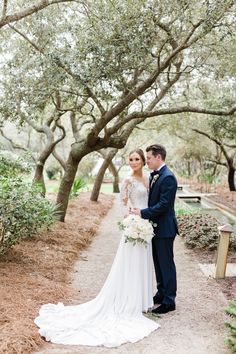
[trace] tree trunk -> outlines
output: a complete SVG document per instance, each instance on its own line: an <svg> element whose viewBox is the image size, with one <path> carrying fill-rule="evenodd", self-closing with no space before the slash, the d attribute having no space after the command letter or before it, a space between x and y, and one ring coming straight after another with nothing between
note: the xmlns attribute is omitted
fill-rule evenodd
<svg viewBox="0 0 236 354"><path fill-rule="evenodd" d="M66 167L66 163L63 159L55 150L55 148L52 153L54 157L59 163L65 172Z"/></svg>
<svg viewBox="0 0 236 354"><path fill-rule="evenodd" d="M57 201L56 202L59 207L59 220L63 222L65 221L65 216L69 200L70 193L76 174L79 163L83 156L82 154L80 158L74 160L72 150L69 155L69 157L66 164L66 169L60 185L57 197Z"/></svg>
<svg viewBox="0 0 236 354"><path fill-rule="evenodd" d="M94 184L90 199L92 201L97 201L100 191L103 180L105 173L113 158L117 152L117 149L112 149L106 156L98 173Z"/></svg>
<svg viewBox="0 0 236 354"><path fill-rule="evenodd" d="M43 173L44 169L45 161L44 162L39 159L38 160L36 166L35 172L33 180L33 183L39 185L41 189L41 193L44 198L46 194L46 188Z"/></svg>
<svg viewBox="0 0 236 354"><path fill-rule="evenodd" d="M52 144L47 144L47 145L41 153L38 159L37 160L35 172L33 180L33 183L38 184L42 189L42 194L45 198L46 191L46 187L44 179L44 175L43 175L45 163L48 158L52 152L54 147L53 146Z"/></svg>
<svg viewBox="0 0 236 354"><path fill-rule="evenodd" d="M232 191L236 191L234 179L235 173L235 168L233 166L229 166L228 171L228 182L229 190Z"/></svg>
<svg viewBox="0 0 236 354"><path fill-rule="evenodd" d="M119 174L113 162L111 160L111 162L108 167L109 169L109 170L113 176L114 180L113 178L113 193L118 193L120 192L119 185Z"/></svg>
<svg viewBox="0 0 236 354"><path fill-rule="evenodd" d="M215 177L217 172L217 165L216 162L213 168L212 175L211 173L212 177Z"/></svg>
<svg viewBox="0 0 236 354"><path fill-rule="evenodd" d="M188 159L187 164L188 177L191 177L191 163Z"/></svg>
<svg viewBox="0 0 236 354"><path fill-rule="evenodd" d="M66 169L60 185L58 194L57 199L57 204L59 204L59 220L64 222L67 209L69 198L70 193L76 173L79 164L82 158L92 152L100 150L110 145L107 144L112 144L112 149L111 147L109 151L113 150L117 151L117 149L124 147L126 143L129 136L121 139L117 139L116 141L104 141L98 139L97 144L93 146L89 146L87 141L83 140L75 142L72 146L72 149L69 155L68 160L66 164ZM117 146L114 149L113 145ZM105 170L104 172L103 176L105 174ZM115 156L115 152L113 156ZM99 195L99 189L98 192Z"/></svg>
<svg viewBox="0 0 236 354"><path fill-rule="evenodd" d="M72 144L72 146L66 165L65 172L61 181L58 193L56 202L59 207L59 220L63 222L65 221L65 217L68 205L71 188L73 184L75 178L79 163L81 162L82 158L90 153L94 150L86 146L83 140L81 143Z"/></svg>
<svg viewBox="0 0 236 354"><path fill-rule="evenodd" d="M52 154L55 147L59 142L63 140L66 134L64 128L57 123L57 125L62 131L62 136L55 141L54 140L53 131L49 127L50 123L53 119L51 118L47 120L48 124L49 125L46 124L40 129L36 127L36 131L44 132L47 138L47 142L45 147L43 148L37 161L35 173L33 181L33 183L37 183L41 185L42 187L42 193L45 197L46 192L46 188L43 175L45 163L50 155ZM34 127L34 125L35 124L29 123L31 125Z"/></svg>
<svg viewBox="0 0 236 354"><path fill-rule="evenodd" d="M44 170L45 163L48 158L51 154L54 148L54 147L53 143L48 143L47 145L41 153L37 161L35 172L33 180L33 183L40 185L42 189L42 194L45 198L46 191L46 188L43 174Z"/></svg>

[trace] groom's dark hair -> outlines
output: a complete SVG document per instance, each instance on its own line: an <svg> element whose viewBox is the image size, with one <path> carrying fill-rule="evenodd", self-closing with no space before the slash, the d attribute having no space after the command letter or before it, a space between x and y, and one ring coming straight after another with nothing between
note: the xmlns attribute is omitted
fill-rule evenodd
<svg viewBox="0 0 236 354"><path fill-rule="evenodd" d="M162 160L165 160L166 156L166 150L164 146L158 144L154 144L152 145L151 145L146 148L146 152L147 152L151 151L154 156L156 157L159 153L160 156L161 154Z"/></svg>

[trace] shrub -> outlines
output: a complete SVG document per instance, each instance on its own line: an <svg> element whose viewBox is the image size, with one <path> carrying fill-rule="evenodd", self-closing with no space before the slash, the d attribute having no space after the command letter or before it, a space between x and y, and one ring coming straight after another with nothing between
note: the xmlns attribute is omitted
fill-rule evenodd
<svg viewBox="0 0 236 354"><path fill-rule="evenodd" d="M230 336L227 340L227 342L233 353L236 353L236 304L235 302L231 302L226 310L226 314L227 313L231 316L232 320L230 322L226 322L226 325L230 332Z"/></svg>
<svg viewBox="0 0 236 354"><path fill-rule="evenodd" d="M182 215L177 217L178 219L180 235L184 238L186 245L191 248L202 248L215 249L217 246L219 234L218 228L218 223L215 218L208 214L195 213L194 215Z"/></svg>
<svg viewBox="0 0 236 354"><path fill-rule="evenodd" d="M180 235L184 238L186 245L190 248L208 248L209 250L213 250L217 248L218 243L219 233L218 229L219 223L216 218L207 213L196 210L192 208L181 200L177 200L175 209L179 226ZM229 248L236 251L236 235L232 233L230 240Z"/></svg>
<svg viewBox="0 0 236 354"><path fill-rule="evenodd" d="M28 184L19 178L11 178L1 177L0 180L0 254L4 253L13 245L19 242L20 238L25 238L35 234L43 227L49 227L53 222L55 211L55 206L45 199L41 197L38 189L36 186Z"/></svg>
<svg viewBox="0 0 236 354"><path fill-rule="evenodd" d="M86 183L81 177L77 177L74 181L74 183L73 183L70 195L71 198L77 197L79 195L79 191L85 187L86 187L87 184Z"/></svg>
<svg viewBox="0 0 236 354"><path fill-rule="evenodd" d="M213 250L217 248L219 235L218 227L219 225L218 221L212 216L206 213L195 212L194 214L177 215L178 222L179 226L180 235L184 238L186 245L191 248L208 248L209 250ZM230 249L236 249L236 235L232 233L230 241Z"/></svg>
<svg viewBox="0 0 236 354"><path fill-rule="evenodd" d="M58 166L51 166L46 169L46 173L49 180L56 180L61 174L61 168Z"/></svg>
<svg viewBox="0 0 236 354"><path fill-rule="evenodd" d="M0 176L6 176L4 177L10 176L12 177L18 175L16 174L28 172L31 170L29 163L21 157L18 156L14 154L9 151L4 151L0 152Z"/></svg>
<svg viewBox="0 0 236 354"><path fill-rule="evenodd" d="M200 183L201 181L204 182L211 184L214 182L215 176L209 173L207 173L200 175L199 178Z"/></svg>

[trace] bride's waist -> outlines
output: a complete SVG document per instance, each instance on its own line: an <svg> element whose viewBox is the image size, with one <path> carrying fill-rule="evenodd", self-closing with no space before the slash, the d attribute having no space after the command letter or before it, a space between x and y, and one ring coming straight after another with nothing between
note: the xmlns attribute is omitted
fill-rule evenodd
<svg viewBox="0 0 236 354"><path fill-rule="evenodd" d="M131 208L144 209L148 207L146 204L144 205L130 205Z"/></svg>

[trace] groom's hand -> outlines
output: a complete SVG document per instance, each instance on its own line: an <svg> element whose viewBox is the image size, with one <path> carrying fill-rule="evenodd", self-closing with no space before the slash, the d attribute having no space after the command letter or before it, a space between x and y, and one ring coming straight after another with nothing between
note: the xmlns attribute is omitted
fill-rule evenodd
<svg viewBox="0 0 236 354"><path fill-rule="evenodd" d="M132 208L130 211L130 214L132 214L136 215L141 216L141 214L140 209L136 208Z"/></svg>

